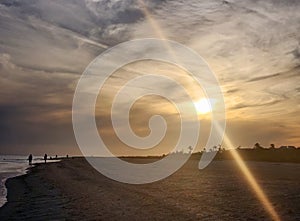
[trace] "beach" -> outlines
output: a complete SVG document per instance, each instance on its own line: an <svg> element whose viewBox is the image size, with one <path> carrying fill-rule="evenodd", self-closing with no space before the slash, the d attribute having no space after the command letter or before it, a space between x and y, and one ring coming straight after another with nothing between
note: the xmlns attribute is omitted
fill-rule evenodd
<svg viewBox="0 0 300 221"><path fill-rule="evenodd" d="M100 174L88 164L84 158L75 158L47 164L39 164L35 167L31 168L28 174L8 179L6 183L8 190L8 202L0 210L0 220L271 220L269 215L256 197L237 165L234 161L222 160L211 163L206 169L200 171L197 167L198 159L190 159L185 166L168 178L151 184L137 185L124 184L112 180ZM276 210L282 220L300 220L300 190L299 186L300 176L300 164L265 162L250 162L246 163L250 170Z"/></svg>
<svg viewBox="0 0 300 221"><path fill-rule="evenodd" d="M27 156L9 155L0 155L0 207L4 205L7 201L6 197L7 193L7 189L5 187L5 183L7 179L13 177L24 174L26 173L26 169L30 166L28 166Z"/></svg>

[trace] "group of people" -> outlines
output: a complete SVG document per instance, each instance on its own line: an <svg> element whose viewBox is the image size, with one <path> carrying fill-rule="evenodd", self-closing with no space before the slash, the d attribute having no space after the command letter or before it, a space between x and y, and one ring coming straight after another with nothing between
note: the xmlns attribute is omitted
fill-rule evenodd
<svg viewBox="0 0 300 221"><path fill-rule="evenodd" d="M30 165L32 165L33 157L33 156L31 153L28 157L29 166ZM48 156L46 153L43 158L45 163L47 162ZM57 155L56 154L55 159L57 159ZM68 158L68 154L66 157ZM51 156L50 159L52 159Z"/></svg>
<svg viewBox="0 0 300 221"><path fill-rule="evenodd" d="M28 157L29 166L30 165L32 165L33 156L31 153ZM45 164L46 163L48 155L47 157L47 154L45 154L43 159L44 159Z"/></svg>

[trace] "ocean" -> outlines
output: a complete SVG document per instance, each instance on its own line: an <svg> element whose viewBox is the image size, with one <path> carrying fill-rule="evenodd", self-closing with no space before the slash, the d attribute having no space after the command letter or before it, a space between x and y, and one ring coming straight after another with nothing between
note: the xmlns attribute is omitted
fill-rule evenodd
<svg viewBox="0 0 300 221"><path fill-rule="evenodd" d="M26 173L28 167L29 168L30 167L27 160L28 156L8 155L0 155L0 207L4 205L7 201L6 197L7 193L7 191L5 185L6 180L9 178L21 175ZM38 156L33 158L33 162L31 163L35 163L42 162L42 157Z"/></svg>

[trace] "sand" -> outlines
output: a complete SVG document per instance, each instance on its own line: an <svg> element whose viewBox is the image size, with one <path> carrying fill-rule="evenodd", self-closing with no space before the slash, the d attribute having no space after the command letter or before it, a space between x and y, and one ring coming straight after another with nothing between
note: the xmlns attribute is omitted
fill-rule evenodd
<svg viewBox="0 0 300 221"><path fill-rule="evenodd" d="M198 161L194 159L189 161L182 169L170 177L155 183L143 185L129 185L110 180L91 168L83 158L62 160L62 162L47 164L41 164L32 169L29 174L10 179L7 183L8 191L8 203L0 209L0 220L270 220L268 214L257 199L235 163L231 161L215 161L206 169L200 172L197 168ZM300 164L256 162L247 162L247 164L268 196L282 220L300 220Z"/></svg>

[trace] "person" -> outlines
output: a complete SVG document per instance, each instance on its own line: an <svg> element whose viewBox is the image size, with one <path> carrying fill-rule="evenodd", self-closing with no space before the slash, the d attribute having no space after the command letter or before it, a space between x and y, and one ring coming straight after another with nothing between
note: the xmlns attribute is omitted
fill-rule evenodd
<svg viewBox="0 0 300 221"><path fill-rule="evenodd" d="M32 161L33 157L31 153L28 158L29 164L30 165L32 165Z"/></svg>
<svg viewBox="0 0 300 221"><path fill-rule="evenodd" d="M47 153L46 155L45 153L44 158L45 164L47 160Z"/></svg>

